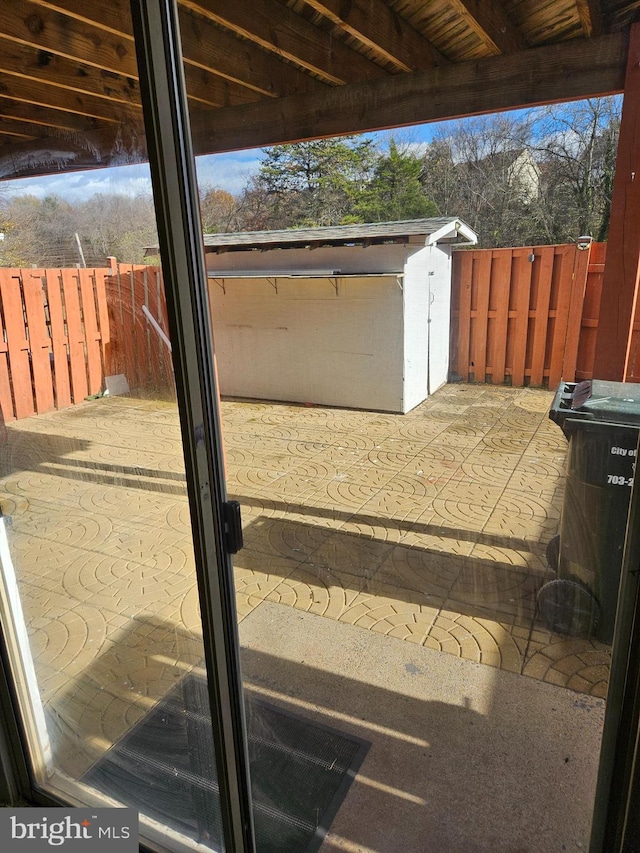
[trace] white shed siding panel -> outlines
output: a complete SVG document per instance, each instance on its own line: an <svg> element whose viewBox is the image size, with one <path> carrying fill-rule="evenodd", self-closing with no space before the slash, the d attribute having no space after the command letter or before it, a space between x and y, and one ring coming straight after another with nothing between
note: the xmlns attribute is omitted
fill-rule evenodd
<svg viewBox="0 0 640 853"><path fill-rule="evenodd" d="M277 278L277 290L265 279L224 279L224 290L216 283L210 282L214 338L221 391L223 395L301 402L398 412L402 411L403 342L402 293L394 277L338 278L338 296L330 279Z"/></svg>
<svg viewBox="0 0 640 853"><path fill-rule="evenodd" d="M410 411L447 381L449 357L450 289L450 250L448 246L434 245L426 248L407 259L404 282L404 343L405 348L404 399L404 412Z"/></svg>
<svg viewBox="0 0 640 853"><path fill-rule="evenodd" d="M429 282L430 259L433 252L433 247L429 247L407 259L405 274L403 283L404 295L404 389L403 412L410 411L427 397L428 344Z"/></svg>
<svg viewBox="0 0 640 853"><path fill-rule="evenodd" d="M449 245L438 244L431 253L431 268L435 274L430 277L431 302L430 307L430 323L428 328L429 344L429 365L428 388L429 394L433 393L448 381L450 345L451 313L451 249Z"/></svg>

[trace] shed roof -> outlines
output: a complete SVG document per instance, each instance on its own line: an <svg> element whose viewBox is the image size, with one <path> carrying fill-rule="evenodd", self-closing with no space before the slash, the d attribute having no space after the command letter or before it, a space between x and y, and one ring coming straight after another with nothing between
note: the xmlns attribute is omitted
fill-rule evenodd
<svg viewBox="0 0 640 853"><path fill-rule="evenodd" d="M205 250L210 253L259 249L290 248L350 245L369 245L387 243L407 242L413 237L425 237L425 244L433 244L441 241L469 243L477 243L477 236L471 228L459 219L448 217L433 218L374 223L248 232L208 234L204 237Z"/></svg>

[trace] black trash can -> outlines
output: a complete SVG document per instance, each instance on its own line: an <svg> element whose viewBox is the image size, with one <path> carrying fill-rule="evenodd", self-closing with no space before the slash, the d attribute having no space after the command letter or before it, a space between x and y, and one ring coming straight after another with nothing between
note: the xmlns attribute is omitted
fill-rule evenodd
<svg viewBox="0 0 640 853"><path fill-rule="evenodd" d="M557 578L544 585L537 594L541 618L551 630L570 636L592 636L604 642L612 642L628 510L633 481L640 424L640 385L636 384L589 380L581 383L560 383L548 416L562 428L569 443L564 499L558 536L548 544L547 555L551 567L557 571Z"/></svg>

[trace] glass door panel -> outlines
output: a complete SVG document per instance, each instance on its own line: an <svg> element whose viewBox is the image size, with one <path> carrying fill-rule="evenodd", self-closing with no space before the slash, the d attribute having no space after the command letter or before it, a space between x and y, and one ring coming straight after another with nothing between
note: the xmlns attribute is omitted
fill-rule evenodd
<svg viewBox="0 0 640 853"><path fill-rule="evenodd" d="M59 178L59 190L42 202L17 187L9 211L32 205L31 230L46 228L45 214L75 223L64 245L52 241L43 249L23 231L28 221L16 219L3 235L0 292L4 344L0 358L0 398L3 414L0 483L0 611L25 727L35 790L75 805L127 805L140 810L141 839L173 850L224 849L221 812L181 420L177 404L164 284L160 268L146 263L143 249L157 239L148 166L140 165L96 174L102 196L81 195L72 174ZM111 132L113 163L136 159L131 140L144 149L142 113L132 40L128 47L132 70L130 102L120 104L113 121L114 103L105 98L100 124L102 151ZM57 17L57 25L72 34L78 26L77 7ZM130 17L120 21L121 33L134 34ZM131 183L146 186L146 194L131 197ZM44 171L53 156L44 144L41 154ZM17 65L16 75L29 70Z"/></svg>
<svg viewBox="0 0 640 853"><path fill-rule="evenodd" d="M578 460L567 470L569 436L549 416L559 378L549 381L548 353L535 353L541 378L534 388L531 376L532 339L525 340L514 304L525 273L532 295L554 315L586 257L574 246L505 250L496 262L489 253L455 252L450 241L432 240L428 221L420 232L383 223L321 228L319 220L275 223L271 232L232 233L207 209L213 225L205 237L211 311L221 392L229 495L242 505L245 547L233 558L258 851L304 850L311 838L321 851L345 851L585 849L589 846L607 691L619 568L586 566L569 529L589 530L620 561L631 476L609 466L614 452L604 454L604 483L593 484ZM304 203L294 194L268 195L273 163L294 162L297 152L255 153L266 169L237 201L236 214L263 189L264 212ZM453 363L438 380L438 360L464 348L449 328L461 319L460 292L472 287L468 318L477 316L485 299L487 329L467 324L466 365ZM472 363L482 335L498 353L496 317L503 308L505 372L500 380ZM221 155L201 161L203 205L220 204L230 161ZM612 476L625 501L611 530L604 519ZM493 265L503 271L501 297L480 276ZM459 272L465 255L468 278L453 291L451 268ZM520 380L514 374L514 358L523 360ZM203 139L206 115L195 118ZM595 586L583 573L601 574Z"/></svg>

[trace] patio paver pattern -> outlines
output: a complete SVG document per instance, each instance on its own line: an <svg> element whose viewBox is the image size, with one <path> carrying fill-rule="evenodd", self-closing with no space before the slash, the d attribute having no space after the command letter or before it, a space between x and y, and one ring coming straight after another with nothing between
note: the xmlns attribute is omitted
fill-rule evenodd
<svg viewBox="0 0 640 853"><path fill-rule="evenodd" d="M269 600L450 654L599 697L606 695L610 647L591 639L567 638L550 633L536 618L536 590L553 575L545 564L544 546L557 530L562 501L566 440L547 416L552 394L540 390L454 385L443 388L407 416L251 401L222 402L229 494L242 502L245 546L234 558L239 619ZM100 751L140 717L190 667L202 660L198 605L178 417L174 404L130 398L104 398L70 409L9 424L0 505L11 520L9 536L43 699L77 727L100 732L86 750Z"/></svg>

